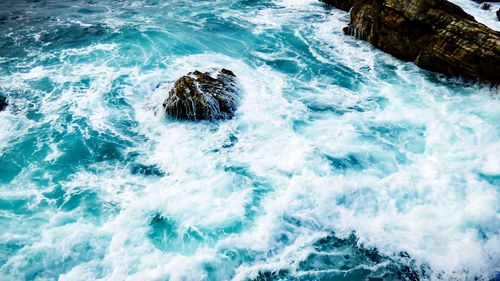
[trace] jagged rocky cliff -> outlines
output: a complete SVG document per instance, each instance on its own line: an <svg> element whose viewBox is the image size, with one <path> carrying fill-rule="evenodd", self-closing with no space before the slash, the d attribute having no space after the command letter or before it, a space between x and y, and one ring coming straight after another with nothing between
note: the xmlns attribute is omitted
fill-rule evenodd
<svg viewBox="0 0 500 281"><path fill-rule="evenodd" d="M343 29L345 33L368 41L376 47L403 60L413 61L419 66L425 69L450 75L476 79L489 82L496 85L500 84L500 32L493 30L482 24L476 22L474 18L463 11L460 7L445 0L322 0L326 3L351 13L351 20L348 26Z"/></svg>

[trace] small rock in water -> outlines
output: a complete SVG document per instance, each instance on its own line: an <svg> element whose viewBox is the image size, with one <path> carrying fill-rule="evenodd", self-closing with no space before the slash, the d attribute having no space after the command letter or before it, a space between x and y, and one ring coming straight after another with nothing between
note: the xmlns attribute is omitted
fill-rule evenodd
<svg viewBox="0 0 500 281"><path fill-rule="evenodd" d="M496 13L497 17L497 18L500 22L500 9L498 9Z"/></svg>
<svg viewBox="0 0 500 281"><path fill-rule="evenodd" d="M225 69L218 69L210 72L203 72L197 71L191 72L177 80L169 93L169 96L163 104L166 114L171 117L184 120L209 120L230 119L234 116L237 106L239 98L239 91L236 81L236 77L232 71Z"/></svg>
<svg viewBox="0 0 500 281"><path fill-rule="evenodd" d="M490 10L491 8L491 4L487 3L482 3L484 4L481 4L480 8L483 10Z"/></svg>
<svg viewBox="0 0 500 281"><path fill-rule="evenodd" d="M0 111L3 111L7 106L8 105L5 97L1 96L0 97Z"/></svg>

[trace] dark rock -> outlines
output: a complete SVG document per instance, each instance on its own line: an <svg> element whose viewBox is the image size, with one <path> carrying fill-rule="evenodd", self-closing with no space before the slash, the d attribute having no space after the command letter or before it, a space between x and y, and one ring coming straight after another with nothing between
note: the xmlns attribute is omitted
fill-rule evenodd
<svg viewBox="0 0 500 281"><path fill-rule="evenodd" d="M337 8L345 11L349 11L353 5L355 1L353 0L320 0L325 3L333 6Z"/></svg>
<svg viewBox="0 0 500 281"><path fill-rule="evenodd" d="M425 69L442 73L452 76L458 76L488 81L494 84L500 84L500 32L491 29L475 21L473 17L463 11L460 7L445 0L352 0L347 2L352 3L351 12L351 20L348 27L344 29L344 33L369 41L376 47L402 60L413 61L419 66ZM324 0L335 6L338 1ZM345 10L345 3L340 8Z"/></svg>
<svg viewBox="0 0 500 281"><path fill-rule="evenodd" d="M490 5L492 4L488 3L484 2L486 3L481 4L480 9L485 10L490 10L492 6Z"/></svg>
<svg viewBox="0 0 500 281"><path fill-rule="evenodd" d="M5 97L1 96L0 97L0 111L3 111L7 106L8 105Z"/></svg>
<svg viewBox="0 0 500 281"><path fill-rule="evenodd" d="M229 119L233 117L236 110L239 98L239 92L236 81L236 77L233 72L225 69L221 69L210 72L203 72L197 71L191 72L177 80L169 93L169 96L163 105L168 116L178 119L195 120L206 120Z"/></svg>
<svg viewBox="0 0 500 281"><path fill-rule="evenodd" d="M497 18L500 22L500 9L498 9L496 13Z"/></svg>

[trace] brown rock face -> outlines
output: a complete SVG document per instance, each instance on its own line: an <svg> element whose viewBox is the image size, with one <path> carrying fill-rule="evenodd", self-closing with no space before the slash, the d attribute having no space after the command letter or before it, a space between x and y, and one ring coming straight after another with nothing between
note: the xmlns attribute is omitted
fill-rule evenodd
<svg viewBox="0 0 500 281"><path fill-rule="evenodd" d="M452 76L458 76L486 81L496 84L500 84L500 32L495 31L475 21L473 17L464 12L461 8L445 0L353 0L344 2L351 2L351 21L348 27L344 28L345 33L368 41L378 48L403 60L413 61L419 66L425 69L442 73ZM325 2L335 5L334 1L325 0ZM345 9L345 5L339 8Z"/></svg>
<svg viewBox="0 0 500 281"><path fill-rule="evenodd" d="M197 71L191 72L177 80L169 93L169 96L163 105L167 115L176 119L195 120L206 120L229 119L233 117L237 107L239 93L236 83L236 77L233 72L225 69L222 69L211 72L203 72Z"/></svg>

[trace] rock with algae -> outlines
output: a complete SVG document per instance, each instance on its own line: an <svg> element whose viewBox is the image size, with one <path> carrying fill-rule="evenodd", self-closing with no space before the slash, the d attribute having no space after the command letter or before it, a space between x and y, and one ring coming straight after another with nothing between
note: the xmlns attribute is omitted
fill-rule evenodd
<svg viewBox="0 0 500 281"><path fill-rule="evenodd" d="M221 68L209 72L193 71L178 79L174 84L169 93L168 97L163 104L166 114L172 118L184 120L209 120L211 121L223 119L231 119L234 115L236 111L239 99L239 91L235 75L232 71Z"/></svg>

